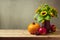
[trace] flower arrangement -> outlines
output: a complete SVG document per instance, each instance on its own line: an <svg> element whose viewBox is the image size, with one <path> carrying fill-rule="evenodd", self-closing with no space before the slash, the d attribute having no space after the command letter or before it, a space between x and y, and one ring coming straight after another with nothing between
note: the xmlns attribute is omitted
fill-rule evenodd
<svg viewBox="0 0 60 40"><path fill-rule="evenodd" d="M52 32L55 32L56 31L56 28L55 25L52 25L50 24L50 20L52 17L57 17L57 10L54 8L48 5L48 4L43 4L43 5L41 5L40 7L38 7L35 12L36 14L35 14L34 18L36 20L37 24L39 25L39 23L42 23L42 26L37 26L36 23L33 22L32 25L30 25L28 26L28 30L31 34L47 34ZM33 27L33 26L35 26ZM35 28L34 28L35 27ZM35 31L35 32L34 32Z"/></svg>

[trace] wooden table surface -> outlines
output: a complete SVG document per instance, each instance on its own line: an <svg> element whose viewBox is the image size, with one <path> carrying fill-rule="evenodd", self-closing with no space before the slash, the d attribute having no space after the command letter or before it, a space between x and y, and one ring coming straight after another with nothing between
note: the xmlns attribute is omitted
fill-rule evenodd
<svg viewBox="0 0 60 40"><path fill-rule="evenodd" d="M38 35L34 35L28 34L30 33L26 30L0 30L0 37L60 37L60 30L58 30L54 33L53 33L46 35L42 35L36 36Z"/></svg>
<svg viewBox="0 0 60 40"><path fill-rule="evenodd" d="M28 34L30 33L26 30L11 30L5 29L7 30L0 30L0 40L60 40L60 30L58 30L54 33L53 33L46 35L42 35L36 36L38 35L34 35Z"/></svg>

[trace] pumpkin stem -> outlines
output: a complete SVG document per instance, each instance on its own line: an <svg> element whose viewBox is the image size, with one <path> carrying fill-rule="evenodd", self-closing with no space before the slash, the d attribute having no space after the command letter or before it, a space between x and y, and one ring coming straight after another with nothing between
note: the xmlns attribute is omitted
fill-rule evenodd
<svg viewBox="0 0 60 40"><path fill-rule="evenodd" d="M32 23L35 25L35 22Z"/></svg>

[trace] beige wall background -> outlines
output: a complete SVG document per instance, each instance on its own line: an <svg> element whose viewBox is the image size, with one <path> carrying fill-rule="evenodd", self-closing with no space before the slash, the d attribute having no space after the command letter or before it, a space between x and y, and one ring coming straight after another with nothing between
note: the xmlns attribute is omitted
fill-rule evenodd
<svg viewBox="0 0 60 40"><path fill-rule="evenodd" d="M59 18L60 14L60 0L0 0L0 29L27 29L28 24L32 23L34 20L33 18L35 9L39 6L44 3L46 3L57 8L58 12L58 18L53 18L51 21L51 23L56 25L58 29L59 27L60 29L60 16Z"/></svg>

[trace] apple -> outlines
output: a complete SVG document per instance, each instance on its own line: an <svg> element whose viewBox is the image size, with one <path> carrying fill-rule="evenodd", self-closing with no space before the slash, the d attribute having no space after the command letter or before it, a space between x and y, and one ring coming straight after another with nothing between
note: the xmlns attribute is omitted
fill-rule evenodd
<svg viewBox="0 0 60 40"><path fill-rule="evenodd" d="M38 30L38 33L42 35L45 35L47 32L46 28L42 27L41 26Z"/></svg>
<svg viewBox="0 0 60 40"><path fill-rule="evenodd" d="M56 29L55 25L51 25L51 31L54 32L56 31Z"/></svg>

